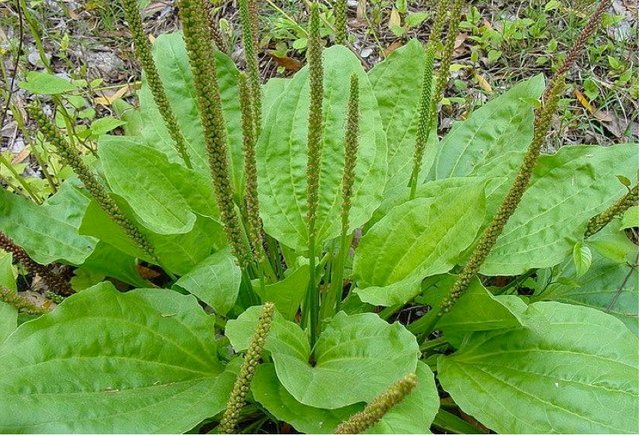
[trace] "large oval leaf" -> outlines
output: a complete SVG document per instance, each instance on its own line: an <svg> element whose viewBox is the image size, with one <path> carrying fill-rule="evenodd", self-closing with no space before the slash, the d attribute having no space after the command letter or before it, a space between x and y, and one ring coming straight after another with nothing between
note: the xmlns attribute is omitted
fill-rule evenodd
<svg viewBox="0 0 640 436"><path fill-rule="evenodd" d="M350 228L356 228L368 220L381 201L387 172L386 155L386 141L381 123L376 100L367 77L355 55L344 46L334 46L324 51L324 108L322 158L320 171L319 206L317 216L317 241L323 241L340 235L341 184L344 161L344 133L350 74L357 74L360 81L360 139L350 218ZM285 245L298 250L306 249L308 240L306 217L307 209L306 180L309 99L308 68L304 68L297 73L271 108L257 146L257 157L261 214L265 230Z"/></svg>
<svg viewBox="0 0 640 436"><path fill-rule="evenodd" d="M309 364L311 353L307 337L296 324L284 320L281 315L277 314L265 346L271 353L280 382L297 401L308 406L324 409L335 409L359 402L368 402L387 388L390 383L415 370L419 351L415 337L398 323L390 325L373 313L350 315L340 311L327 325L317 341L313 355L314 365ZM256 326L260 307L254 306L246 311L237 319L227 323L226 334L236 351L241 351L248 346L249 339Z"/></svg>
<svg viewBox="0 0 640 436"><path fill-rule="evenodd" d="M466 176L479 167L488 167L503 175L518 167L533 137L534 105L544 90L544 76L538 75L513 87L504 94L490 101L471 114L468 119L455 123L450 131L441 142L429 176L430 180L459 176Z"/></svg>
<svg viewBox="0 0 640 436"><path fill-rule="evenodd" d="M418 123L418 105L420 100L425 58L425 53L421 43L417 40L413 39L402 47L393 51L389 57L374 66L368 73L378 104L382 122L387 137L389 177L387 182L386 191L399 187L407 187L411 175ZM432 164L437 148L438 140L435 122L426 147L423 162L422 172L426 174Z"/></svg>
<svg viewBox="0 0 640 436"><path fill-rule="evenodd" d="M183 276L175 284L188 291L213 308L219 314L224 315L233 307L239 292L241 280L241 271L234 256L233 256L228 248L217 252L208 257L197 265L195 268Z"/></svg>
<svg viewBox="0 0 640 436"><path fill-rule="evenodd" d="M252 384L252 391L255 399L263 405L266 409L280 420L287 422L295 427L300 432L311 434L324 434L333 433L339 424L364 408L364 404L356 404L332 410L311 407L298 402L279 382L273 364L266 364L259 367ZM366 433L379 434L422 434L427 433L439 407L439 400L433 374L426 364L419 362L416 369L416 373L418 377L418 386L401 403L393 407L379 422L369 429Z"/></svg>
<svg viewBox="0 0 640 436"><path fill-rule="evenodd" d="M394 208L368 231L360 242L355 254L353 275L358 287L357 293L361 300L371 304L388 306L407 302L419 292L421 282L425 277L449 271L458 262L458 257L473 241L484 220L485 210L484 183L471 188L467 186L450 190L450 195L414 199Z"/></svg>
<svg viewBox="0 0 640 436"><path fill-rule="evenodd" d="M104 136L100 142L99 151L100 162L112 192L124 198L145 227L158 234L179 234L189 232L194 226L197 213L204 216L217 217L218 213L215 206L215 199L210 179L177 163L171 163L163 152L142 144L132 138L111 136ZM133 172L130 164L134 162L135 166Z"/></svg>
<svg viewBox="0 0 640 436"><path fill-rule="evenodd" d="M571 252L576 243L582 239L588 220L611 205L628 190L615 177L622 174L632 180L637 180L637 163L638 149L637 144L624 144L609 147L589 146L569 146L561 148L556 154L540 157L530 185L516 211L509 221L481 269L481 273L487 275L519 275L530 269L554 266L563 261Z"/></svg>
<svg viewBox="0 0 640 436"><path fill-rule="evenodd" d="M96 238L79 235L79 228L89 201L68 182L62 185L61 189L43 204L39 206L24 198L0 188L0 230L9 236L19 245L37 262L44 264L62 260L79 266L92 252L97 242Z"/></svg>
<svg viewBox="0 0 640 436"><path fill-rule="evenodd" d="M213 317L204 313L194 298L166 290L139 290L121 294L110 284L104 283L70 297L53 312L20 326L0 347L0 430L5 433L156 433L174 433L187 431L202 420L223 410L235 376L226 372L216 357Z"/></svg>
<svg viewBox="0 0 640 436"><path fill-rule="evenodd" d="M166 93L184 137L194 169L203 174L209 176L210 172L193 79L183 38L182 32L159 35L154 44L153 56ZM238 71L233 61L225 54L216 50L215 57L222 105L229 145L232 177L236 190L240 192L243 178L242 129L237 84ZM139 96L141 115L143 122L143 135L147 142L158 148L170 157L173 162L182 162L174 147L172 140L155 103L145 79Z"/></svg>
<svg viewBox="0 0 640 436"><path fill-rule="evenodd" d="M438 363L438 375L443 387L464 411L498 433L636 433L638 429L638 340L618 319L593 309L552 302L541 302L531 305L524 315L525 326L499 332L475 333L455 354L440 357Z"/></svg>

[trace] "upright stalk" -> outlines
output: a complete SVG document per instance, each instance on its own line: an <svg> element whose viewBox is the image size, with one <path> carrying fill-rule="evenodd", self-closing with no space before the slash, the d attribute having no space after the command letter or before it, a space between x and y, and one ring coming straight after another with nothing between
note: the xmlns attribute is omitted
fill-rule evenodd
<svg viewBox="0 0 640 436"><path fill-rule="evenodd" d="M440 0L433 25L425 51L425 61L421 100L420 101L419 117L413 166L410 181L410 199L415 198L418 181L426 146L437 115L437 106L443 95L449 76L449 70L458 30L461 12L464 0L455 0L451 9L448 29L436 83L435 90L432 95L435 44L443 28L447 9L450 5L448 0Z"/></svg>
<svg viewBox="0 0 640 436"><path fill-rule="evenodd" d="M335 0L334 5L335 16L336 38L336 43L341 45L345 45L347 38L347 0Z"/></svg>
<svg viewBox="0 0 640 436"><path fill-rule="evenodd" d="M144 32L142 20L139 11L137 0L121 0L129 27L133 37L136 55L141 64L147 79L152 95L174 144L174 146L188 168L192 167L186 146L186 142L183 136L179 125L169 102L153 58L149 42Z"/></svg>
<svg viewBox="0 0 640 436"><path fill-rule="evenodd" d="M241 223L235 208L229 170L229 163L227 139L217 75L213 44L210 39L206 14L202 0L180 0L180 15L183 26L184 38L193 75L200 116L204 131L205 141L215 194L225 232L233 253L242 268L246 267L251 260L250 250L244 240Z"/></svg>
<svg viewBox="0 0 640 436"><path fill-rule="evenodd" d="M601 0L593 15L575 42L562 66L549 82L542 98L541 105L536 111L533 138L514 181L503 201L498 211L474 248L468 261L458 276L449 293L442 301L440 310L434 310L424 317L409 326L409 330L415 333L429 333L435 326L440 318L452 309L455 304L466 290L488 256L507 223L519 204L528 186L543 144L550 127L552 117L555 112L559 98L565 87L565 74L575 62L581 53L588 38L595 32L599 25L603 14L612 0Z"/></svg>
<svg viewBox="0 0 640 436"><path fill-rule="evenodd" d="M310 275L307 290L303 318L303 323L308 322L310 334L310 341L312 348L315 343L318 335L319 299L319 292L316 284L315 263L316 251L316 216L318 205L321 157L323 118L323 82L322 49L319 33L319 15L318 6L315 2L311 8L311 13L309 27L309 43L307 53L309 67L310 106L308 127L307 192L307 218L309 243L308 248L308 254L310 265Z"/></svg>
<svg viewBox="0 0 640 436"><path fill-rule="evenodd" d="M128 219L117 204L109 194L106 188L93 171L85 164L77 150L68 144L60 132L43 112L41 107L34 102L27 107L29 114L38 124L43 135L55 148L57 153L65 164L72 168L87 190L105 213L117 224L121 227L125 234L147 255L157 264L161 265L149 241L134 222Z"/></svg>
<svg viewBox="0 0 640 436"><path fill-rule="evenodd" d="M256 137L259 135L262 121L262 102L259 67L257 54L258 42L258 23L257 0L240 0L239 3L243 38L242 38L248 70L248 77L251 90L254 128Z"/></svg>
<svg viewBox="0 0 640 436"><path fill-rule="evenodd" d="M353 74L351 78L348 106L347 121L345 127L345 157L342 184L341 233L338 254L332 263L331 278L331 288L322 303L322 318L328 317L339 304L343 288L344 266L348 253L350 241L349 224L349 218L357 158L359 129L359 81L357 75Z"/></svg>

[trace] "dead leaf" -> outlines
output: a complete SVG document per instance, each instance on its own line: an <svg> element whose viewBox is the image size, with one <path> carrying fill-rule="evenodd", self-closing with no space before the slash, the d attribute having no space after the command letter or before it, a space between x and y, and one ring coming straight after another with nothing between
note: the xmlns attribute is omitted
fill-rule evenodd
<svg viewBox="0 0 640 436"><path fill-rule="evenodd" d="M402 40L397 40L392 43L386 48L382 51L382 57L385 58L387 57L394 51L398 48L402 46L403 44Z"/></svg>
<svg viewBox="0 0 640 436"><path fill-rule="evenodd" d="M128 84L116 89L112 90L108 90L102 91L100 96L94 98L93 100L95 104L99 104L105 106L109 106L116 100L132 92L132 87Z"/></svg>
<svg viewBox="0 0 640 436"><path fill-rule="evenodd" d="M366 13L366 0L358 0L358 2L356 12L356 20L363 23L367 21L365 17Z"/></svg>
<svg viewBox="0 0 640 436"><path fill-rule="evenodd" d="M459 33L454 43L454 51L453 56L454 58L458 58L465 54L467 50L467 48L463 45L469 35L466 33Z"/></svg>
<svg viewBox="0 0 640 436"><path fill-rule="evenodd" d="M596 109L588 100L586 96L582 92L575 88L574 94L582 106L592 115L597 119L602 122L612 122L613 118L610 113Z"/></svg>
<svg viewBox="0 0 640 436"><path fill-rule="evenodd" d="M478 82L479 86L486 92L490 94L493 93L493 89L489 83L481 74L476 71L474 71L474 76Z"/></svg>
<svg viewBox="0 0 640 436"><path fill-rule="evenodd" d="M454 47L454 49L456 49L460 47L466 40L468 35L466 33L460 32L462 33L459 33L455 40Z"/></svg>
<svg viewBox="0 0 640 436"><path fill-rule="evenodd" d="M277 56L273 53L269 53L272 59L276 62L278 66L284 67L287 70L291 71L296 72L302 68L302 62L294 58L288 57L289 56L281 57Z"/></svg>
<svg viewBox="0 0 640 436"><path fill-rule="evenodd" d="M394 7L391 12L388 23L388 28L391 29L402 26L401 25L401 19L399 14L397 10Z"/></svg>
<svg viewBox="0 0 640 436"><path fill-rule="evenodd" d="M136 265L137 270L141 277L148 280L156 278L160 276L159 272L155 270L142 265Z"/></svg>
<svg viewBox="0 0 640 436"><path fill-rule="evenodd" d="M14 156L11 162L13 164L18 164L22 162L30 155L30 151L29 147L26 147L19 152L19 153Z"/></svg>

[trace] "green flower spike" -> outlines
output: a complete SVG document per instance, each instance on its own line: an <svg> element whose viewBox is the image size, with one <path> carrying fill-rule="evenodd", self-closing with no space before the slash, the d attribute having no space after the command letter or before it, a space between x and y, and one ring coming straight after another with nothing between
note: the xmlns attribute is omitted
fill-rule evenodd
<svg viewBox="0 0 640 436"><path fill-rule="evenodd" d="M38 124L43 135L55 148L57 153L66 165L71 167L90 194L115 223L119 225L131 240L158 264L158 260L151 245L135 224L125 217L118 205L109 195L103 184L99 181L97 177L82 160L78 151L69 145L58 130L45 115L38 104L33 103L27 107L28 112Z"/></svg>
<svg viewBox="0 0 640 436"><path fill-rule="evenodd" d="M258 27L257 0L240 0L239 3L241 22L243 35L243 44L247 66L249 72L248 76L251 89L254 128L256 137L260 134L262 111L260 76L257 53L259 25Z"/></svg>
<svg viewBox="0 0 640 436"><path fill-rule="evenodd" d="M242 124L244 155L244 168L246 184L245 188L246 210L249 238L253 249L254 260L259 261L264 257L262 234L262 222L259 216L259 205L257 185L256 153L255 148L256 142L253 117L251 91L245 74L240 72L239 79L239 84L240 104L242 116Z"/></svg>
<svg viewBox="0 0 640 436"><path fill-rule="evenodd" d="M432 111L432 87L434 59L434 44L429 43L425 51L425 57L424 72L419 112L413 168L410 183L411 189L410 198L414 198L420 170L431 128L433 112Z"/></svg>
<svg viewBox="0 0 640 436"><path fill-rule="evenodd" d="M309 37L307 55L309 70L310 104L309 111L307 161L307 217L309 244L308 254L310 261L310 277L307 291L303 322L303 326L308 320L310 328L310 340L313 345L317 336L317 331L319 304L319 296L315 284L315 262L316 214L318 206L320 168L321 164L321 157L323 118L323 81L322 48L319 32L319 15L318 6L315 2L311 8L311 13L309 25Z"/></svg>
<svg viewBox="0 0 640 436"><path fill-rule="evenodd" d="M42 265L37 263L28 255L24 249L16 244L13 240L0 231L0 248L12 254L14 259L23 265L30 273L39 275L44 281L47 286L50 290L63 295L69 295L74 292L68 281L53 271L50 265Z"/></svg>
<svg viewBox="0 0 640 436"><path fill-rule="evenodd" d="M349 228L349 219L357 159L357 155L359 143L359 79L354 73L351 78L345 130L345 158L342 182L341 235L338 253L331 270L331 288L322 301L321 310L322 319L330 317L335 311L336 305L340 300L343 289L344 265L348 252L350 239Z"/></svg>
<svg viewBox="0 0 640 436"><path fill-rule="evenodd" d="M144 32L142 20L139 11L137 0L121 0L127 21L133 37L136 55L142 66L154 100L174 142L174 146L187 167L191 168L191 164L187 149L185 140L183 136L178 123L169 102L152 56L150 44Z"/></svg>
<svg viewBox="0 0 640 436"><path fill-rule="evenodd" d="M246 352L243 363L233 388L225 411L219 425L218 429L219 433L233 434L238 423L241 410L245 403L246 397L250 389L251 382L261 358L263 350L271 325L275 310L274 303L268 302L264 304L256 329Z"/></svg>
<svg viewBox="0 0 640 436"><path fill-rule="evenodd" d="M410 374L395 383L386 391L376 398L362 411L352 416L337 427L335 433L338 434L357 434L362 433L374 425L393 407L402 401L417 385L418 380L416 374Z"/></svg>
<svg viewBox="0 0 640 436"><path fill-rule="evenodd" d="M440 0L438 6L434 20L433 26L432 26L428 41L430 43L434 43L439 37L443 27L446 16L447 9L449 4L449 0Z"/></svg>
<svg viewBox="0 0 640 436"><path fill-rule="evenodd" d="M205 1L204 4L206 9L207 17L209 24L210 35L212 40L216 46L221 52L228 53L229 51L228 45L223 35L218 23L213 4L211 1Z"/></svg>
<svg viewBox="0 0 640 436"><path fill-rule="evenodd" d="M440 1L434 22L425 51L425 64L421 100L420 99L419 117L413 166L410 182L410 198L414 199L427 142L437 114L437 105L442 98L449 76L449 69L451 62L463 4L464 0L456 0L452 7L448 30L436 83L435 90L432 95L433 72L435 52L435 41L440 34L443 26L448 2Z"/></svg>
<svg viewBox="0 0 640 436"><path fill-rule="evenodd" d="M449 311L462 294L468 287L487 257L511 216L515 211L528 185L543 144L550 127L552 117L556 110L559 98L565 86L564 78L560 77L551 81L547 100L542 102L542 105L537 112L534 127L534 136L515 179L500 208L473 251L469 260L459 275L448 296L443 300L441 312L438 317Z"/></svg>
<svg viewBox="0 0 640 436"><path fill-rule="evenodd" d="M577 59L582 51L586 42L599 26L601 19L611 0L602 0L594 12L589 21L573 45L564 63L548 84L543 95L541 105L536 111L533 139L525 156L515 180L488 228L486 229L446 298L442 301L441 310L437 312L435 317L424 317L424 322L417 321L410 329L415 332L419 329L428 333L442 316L452 308L455 303L466 290L490 252L509 219L516 209L522 197L528 186L531 176L550 126L552 117L556 109L559 98L565 86L565 74Z"/></svg>
<svg viewBox="0 0 640 436"><path fill-rule="evenodd" d="M345 130L345 160L342 184L342 205L341 212L342 234L348 233L349 219L349 214L351 207L351 199L353 192L353 186L355 179L355 171L357 160L359 129L359 79L354 73L351 77L347 119Z"/></svg>
<svg viewBox="0 0 640 436"><path fill-rule="evenodd" d="M46 313L51 310L44 307L37 306L27 299L17 294L17 293L2 286L0 286L0 301L4 302L16 308L19 312L24 313L30 315L41 315Z"/></svg>
<svg viewBox="0 0 640 436"><path fill-rule="evenodd" d="M233 191L230 180L227 141L220 94L217 78L213 44L209 38L206 15L202 0L180 0L180 15L183 26L184 38L193 74L201 120L205 135L205 141L216 198L227 237L231 245L232 251L241 266L245 266L251 259L250 251L244 242L243 233L233 200Z"/></svg>
<svg viewBox="0 0 640 436"><path fill-rule="evenodd" d="M615 217L623 214L628 209L634 206L638 206L638 201L639 195L638 185L637 185L630 189L628 193L617 201L616 203L606 210L593 218L589 221L585 235L586 239L599 231L612 221Z"/></svg>
<svg viewBox="0 0 640 436"><path fill-rule="evenodd" d="M587 41L595 32L599 27L604 13L612 3L612 0L601 0L591 17L570 49L560 67L555 74L557 76L565 75L578 59L583 51Z"/></svg>
<svg viewBox="0 0 640 436"><path fill-rule="evenodd" d="M334 3L335 18L336 36L336 44L345 45L347 38L347 0L336 0Z"/></svg>

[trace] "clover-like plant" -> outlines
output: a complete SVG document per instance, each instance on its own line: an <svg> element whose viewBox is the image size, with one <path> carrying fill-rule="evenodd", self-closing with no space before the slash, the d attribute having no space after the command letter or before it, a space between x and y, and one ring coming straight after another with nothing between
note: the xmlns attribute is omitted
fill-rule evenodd
<svg viewBox="0 0 640 436"><path fill-rule="evenodd" d="M357 433L493 432L520 433L635 433L638 428L637 247L625 233L637 225L637 144L565 146L552 153L543 153L559 100L565 96L574 63L594 34L610 1L602 0L558 69L546 84L542 74L521 82L456 123L445 137L438 138L437 122L464 2L439 0L428 41L410 40L367 72L346 43L346 2L336 1L337 44L326 48L320 36L318 4L310 4L308 65L289 78L261 80L258 70L258 0L239 0L246 73L239 71L210 27L208 1L178 1L183 31L159 36L150 47L134 1L123 1L144 75L138 109L128 115L125 135L102 135L97 142L97 159L83 154L35 103L29 111L47 145L75 173L41 206L7 189L0 190L0 246L32 276L40 276L59 304L33 302L18 294L11 262L0 256L0 431L7 432L252 432ZM54 264L70 265L75 275L70 283Z"/></svg>

